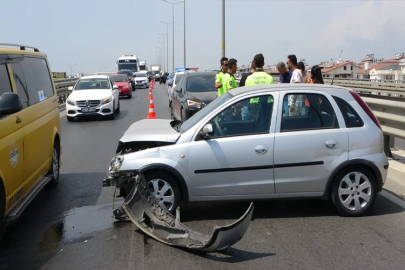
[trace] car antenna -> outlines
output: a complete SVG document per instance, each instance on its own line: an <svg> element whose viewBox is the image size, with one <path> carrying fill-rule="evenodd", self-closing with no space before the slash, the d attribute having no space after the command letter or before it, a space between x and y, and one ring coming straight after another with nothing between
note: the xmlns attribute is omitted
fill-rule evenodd
<svg viewBox="0 0 405 270"><path fill-rule="evenodd" d="M331 85L333 85L333 83L335 76L337 68L336 70L335 68L335 72L334 72L332 80ZM342 57L341 56L343 50L341 50L338 60Z"/></svg>

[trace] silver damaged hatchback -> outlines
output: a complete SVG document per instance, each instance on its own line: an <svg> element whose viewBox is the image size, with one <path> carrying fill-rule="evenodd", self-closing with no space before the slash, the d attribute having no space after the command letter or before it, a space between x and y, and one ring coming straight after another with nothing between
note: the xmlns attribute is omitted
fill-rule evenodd
<svg viewBox="0 0 405 270"><path fill-rule="evenodd" d="M370 109L356 92L342 87L311 84L276 84L272 85L236 88L216 99L185 122L158 119L142 120L131 125L120 140L116 155L112 161L109 174L103 181L104 186L114 185L120 189L121 196L126 197L134 186L133 176L142 173L146 179L150 191L159 201L161 207L173 213L182 202L270 199L274 198L319 197L330 200L340 214L347 216L360 216L371 207L386 180L389 162L383 150L383 135L379 122Z"/></svg>

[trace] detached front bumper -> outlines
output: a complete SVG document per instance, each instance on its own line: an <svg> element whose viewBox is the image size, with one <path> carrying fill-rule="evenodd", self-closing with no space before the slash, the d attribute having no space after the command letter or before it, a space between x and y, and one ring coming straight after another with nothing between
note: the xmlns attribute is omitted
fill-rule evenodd
<svg viewBox="0 0 405 270"><path fill-rule="evenodd" d="M176 217L160 206L148 187L142 172L137 172L132 175L122 178L119 173L112 174L103 180L103 186L115 185L122 181L131 179L133 187L130 193L126 198L122 206L121 206L113 212L117 219L121 219L126 216L143 232L156 240L171 246L176 246L202 252L212 252L225 249L233 245L242 239L248 228L251 220L254 208L254 204L252 202L242 217L232 224L225 226L215 226L212 235L208 236L193 230L180 222L180 206L176 210Z"/></svg>

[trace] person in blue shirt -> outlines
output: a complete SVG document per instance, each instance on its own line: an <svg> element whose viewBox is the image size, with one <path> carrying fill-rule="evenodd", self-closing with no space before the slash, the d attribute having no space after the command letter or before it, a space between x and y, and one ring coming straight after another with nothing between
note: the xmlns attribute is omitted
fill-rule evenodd
<svg viewBox="0 0 405 270"><path fill-rule="evenodd" d="M292 71L288 70L284 62L279 62L277 65L278 72L280 73L280 83L290 83L291 78L292 74ZM283 105L283 115L288 116L289 114L288 104L288 100L284 100Z"/></svg>
<svg viewBox="0 0 405 270"><path fill-rule="evenodd" d="M278 72L280 73L280 83L290 83L291 78L292 74L292 71L288 70L284 62L279 62L277 65Z"/></svg>

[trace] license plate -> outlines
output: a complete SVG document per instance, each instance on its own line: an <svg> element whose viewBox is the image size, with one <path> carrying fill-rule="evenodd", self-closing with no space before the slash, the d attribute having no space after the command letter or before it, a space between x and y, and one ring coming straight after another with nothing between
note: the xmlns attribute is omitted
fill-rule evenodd
<svg viewBox="0 0 405 270"><path fill-rule="evenodd" d="M82 108L82 112L94 112L97 110L94 108Z"/></svg>

